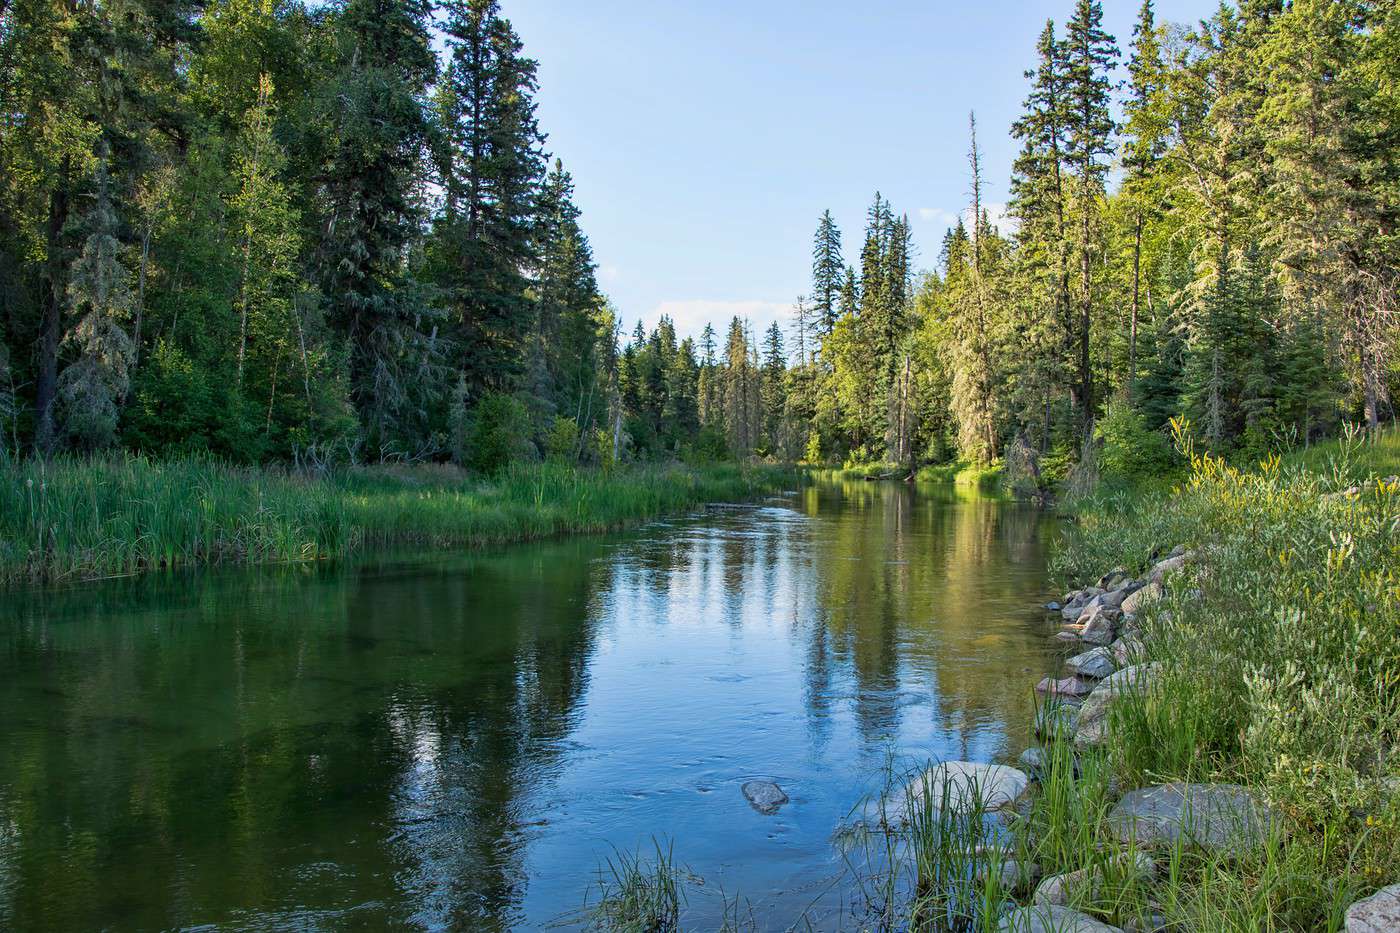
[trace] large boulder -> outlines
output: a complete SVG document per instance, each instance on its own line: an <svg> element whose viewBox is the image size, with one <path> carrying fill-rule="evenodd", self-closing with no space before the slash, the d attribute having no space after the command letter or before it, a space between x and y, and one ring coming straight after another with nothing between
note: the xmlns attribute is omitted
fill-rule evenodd
<svg viewBox="0 0 1400 933"><path fill-rule="evenodd" d="M1143 692L1160 674L1160 664L1148 663L1128 667L1114 673L1100 683L1084 702L1076 722L1074 737L1074 744L1079 747L1091 747L1103 744L1107 739L1109 708L1114 701L1126 694Z"/></svg>
<svg viewBox="0 0 1400 933"><path fill-rule="evenodd" d="M1248 788L1231 784L1195 784L1176 782L1132 791L1123 796L1106 818L1107 825L1121 842L1147 848L1171 847L1179 842L1211 852L1239 855L1262 846L1277 818Z"/></svg>
<svg viewBox="0 0 1400 933"><path fill-rule="evenodd" d="M998 933L1123 933L1120 928L1111 926L1070 908L1056 905L1034 905L1013 910L1003 916L998 926Z"/></svg>
<svg viewBox="0 0 1400 933"><path fill-rule="evenodd" d="M866 808L866 819L894 826L906 823L926 806L938 811L946 804L951 811L961 813L973 811L979 803L984 810L991 811L1009 808L1023 796L1029 784L1029 778L1024 772L1008 766L961 761L941 763L916 776L903 787L887 795Z"/></svg>
<svg viewBox="0 0 1400 933"><path fill-rule="evenodd" d="M1070 673L1078 676L1101 680L1112 674L1118 666L1113 652L1108 647L1098 647L1070 658L1066 663L1066 668Z"/></svg>
<svg viewBox="0 0 1400 933"><path fill-rule="evenodd" d="M1400 930L1400 883L1382 889L1368 897L1357 901L1348 908L1345 918L1345 933L1393 933Z"/></svg>

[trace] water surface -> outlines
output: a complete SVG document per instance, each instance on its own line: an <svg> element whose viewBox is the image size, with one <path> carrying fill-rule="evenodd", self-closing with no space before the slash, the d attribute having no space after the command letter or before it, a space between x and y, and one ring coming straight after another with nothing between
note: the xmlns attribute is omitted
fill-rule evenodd
<svg viewBox="0 0 1400 933"><path fill-rule="evenodd" d="M1028 744L1032 684L1056 662L1040 612L1053 519L1023 505L880 482L815 486L752 508L714 508L621 535L462 554L377 557L345 565L200 572L0 595L0 929L337 928L538 929L578 911L608 856L662 844L695 876L686 916L696 929L713 928L725 895L746 897L762 927L781 929L806 912L818 929L840 926L855 898L833 835L860 799L880 787L888 765L942 757L1010 761ZM792 800L774 816L750 809L739 786L754 778L778 781Z"/></svg>

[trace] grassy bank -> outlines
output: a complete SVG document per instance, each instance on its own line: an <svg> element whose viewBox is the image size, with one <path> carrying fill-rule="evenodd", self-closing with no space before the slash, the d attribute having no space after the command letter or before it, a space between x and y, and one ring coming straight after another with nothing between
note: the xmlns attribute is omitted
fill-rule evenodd
<svg viewBox="0 0 1400 933"><path fill-rule="evenodd" d="M1246 930L1338 930L1353 899L1400 880L1400 484L1382 478L1400 471L1400 435L1383 433L1373 438L1336 442L1243 468L1204 456L1190 456L1190 474L1177 491L1143 498L1119 496L1080 504L1077 524L1057 562L1065 578L1083 581L1117 566L1140 571L1154 554L1181 543L1200 557L1141 612L1144 660L1162 665L1153 687L1115 706L1106 750L1076 777L1067 768L1043 796L1084 800L1077 815L1058 811L1044 821L1061 829L1030 835L1050 839L1071 831L1083 844L1033 852L1047 872L1093 868L1106 862L1104 811L1112 791L1178 780L1243 784L1280 817L1268 844L1240 858L1209 856L1186 849L1167 853L1155 876L1124 875L1076 905L1109 921L1153 911L1175 929Z"/></svg>
<svg viewBox="0 0 1400 933"><path fill-rule="evenodd" d="M5 465L0 473L0 582L55 581L209 563L306 561L341 556L365 545L395 543L474 546L610 530L707 501L744 499L794 483L794 474L774 468L657 466L605 472L542 464L516 466L497 479L479 479L449 467L348 469L323 477L232 466L202 459L159 461L132 456L103 460L58 459Z"/></svg>

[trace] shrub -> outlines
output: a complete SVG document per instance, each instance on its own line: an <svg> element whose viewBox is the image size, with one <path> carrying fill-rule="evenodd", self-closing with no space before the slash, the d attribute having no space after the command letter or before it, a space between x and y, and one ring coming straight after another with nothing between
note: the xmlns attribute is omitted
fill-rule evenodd
<svg viewBox="0 0 1400 933"><path fill-rule="evenodd" d="M1134 481L1139 481L1161 476L1172 468L1174 459L1167 439L1162 433L1148 428L1142 415L1124 401L1113 401L1097 425L1095 435L1103 444L1100 459L1100 469L1105 476Z"/></svg>
<svg viewBox="0 0 1400 933"><path fill-rule="evenodd" d="M520 399L503 392L489 392L483 396L472 413L466 436L465 449L461 452L465 465L488 475L495 475L511 463L533 459L535 451L529 438L531 429L528 407Z"/></svg>
<svg viewBox="0 0 1400 933"><path fill-rule="evenodd" d="M580 433L578 425L572 418L556 415L545 437L545 450L547 459L556 463L571 463L577 459Z"/></svg>

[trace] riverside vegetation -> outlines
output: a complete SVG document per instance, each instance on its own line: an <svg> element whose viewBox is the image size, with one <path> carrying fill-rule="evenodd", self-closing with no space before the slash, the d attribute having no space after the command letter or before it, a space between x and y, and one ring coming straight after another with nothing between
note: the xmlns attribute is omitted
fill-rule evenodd
<svg viewBox="0 0 1400 933"><path fill-rule="evenodd" d="M874 821L866 819L850 865L867 910L856 926L878 929L1015 931L1320 930L1359 933L1393 929L1400 910L1400 553L1400 477L1376 473L1400 468L1400 435L1363 435L1243 469L1196 450L1179 431L1189 470L1177 488L1130 497L1120 492L1080 502L1056 564L1064 578L1097 581L1047 606L1074 652L1067 679L1040 684L1047 696L1037 725L1044 747L1025 751L1018 769L1000 765L945 764L891 780ZM659 870L673 873L666 885L636 865L604 886L601 929L678 929L684 889L670 855ZM618 912L622 904L648 904L646 914ZM625 891L640 884L652 900Z"/></svg>
<svg viewBox="0 0 1400 933"><path fill-rule="evenodd" d="M0 486L0 582L59 581L206 563L303 561L337 557L368 544L484 545L536 539L561 534L605 531L709 501L737 501L782 488L798 479L792 471L725 464L693 468L680 465L643 466L609 471L549 463L512 465L493 477L474 476L449 465L338 469L319 475L230 466L207 458L158 461L131 456L103 460L33 460L12 466Z"/></svg>

